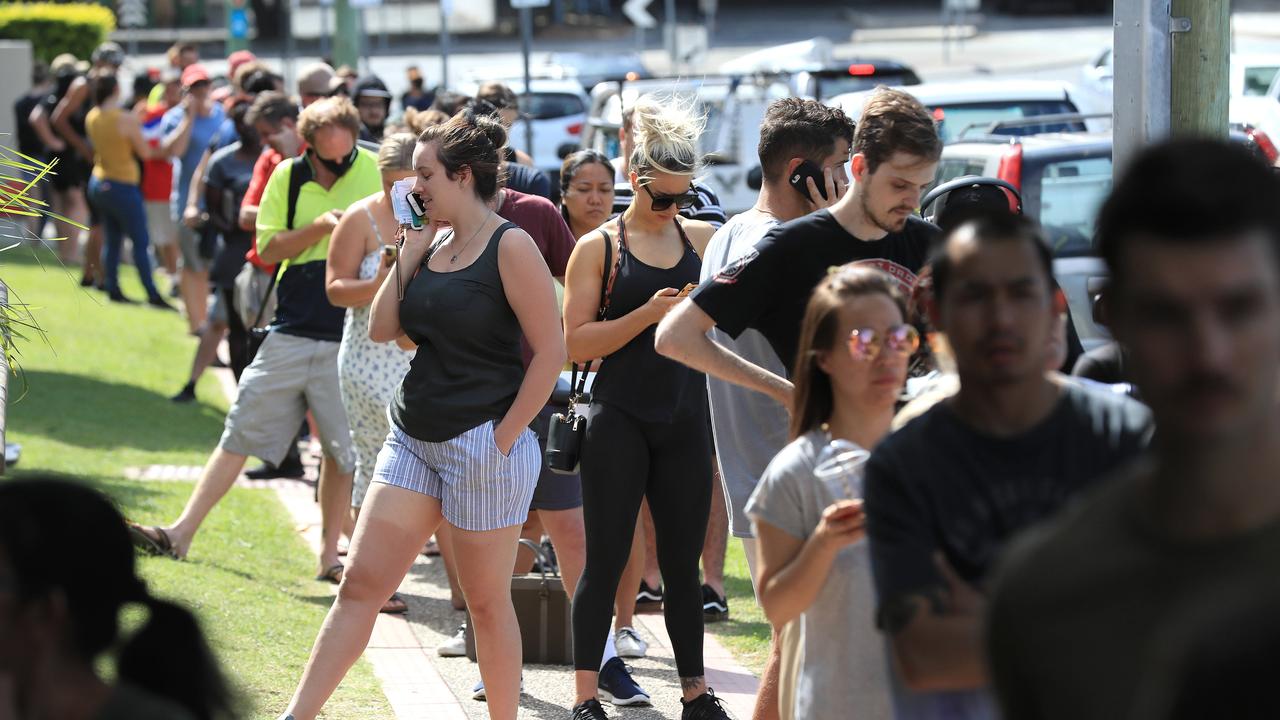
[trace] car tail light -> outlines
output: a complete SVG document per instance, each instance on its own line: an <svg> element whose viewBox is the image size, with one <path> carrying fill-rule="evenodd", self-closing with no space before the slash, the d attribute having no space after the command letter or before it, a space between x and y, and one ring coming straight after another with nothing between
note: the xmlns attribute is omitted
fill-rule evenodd
<svg viewBox="0 0 1280 720"><path fill-rule="evenodd" d="M575 123L570 125L566 128L567 132L572 135L580 135L583 128L583 123Z"/></svg>
<svg viewBox="0 0 1280 720"><path fill-rule="evenodd" d="M1021 192L1022 188L1021 180L1023 155L1023 148L1021 144L1014 142L1006 148L1000 160L997 170L996 177L1011 184ZM1011 212L1017 212L1017 201L1010 193L1009 198Z"/></svg>
<svg viewBox="0 0 1280 720"><path fill-rule="evenodd" d="M1280 159L1280 151L1266 133L1259 129L1251 128L1246 133L1250 140L1256 144L1266 159L1268 165L1276 165L1277 159Z"/></svg>
<svg viewBox="0 0 1280 720"><path fill-rule="evenodd" d="M873 64L863 63L856 63L849 65L848 70L849 75L854 76L870 76L875 74L876 68Z"/></svg>

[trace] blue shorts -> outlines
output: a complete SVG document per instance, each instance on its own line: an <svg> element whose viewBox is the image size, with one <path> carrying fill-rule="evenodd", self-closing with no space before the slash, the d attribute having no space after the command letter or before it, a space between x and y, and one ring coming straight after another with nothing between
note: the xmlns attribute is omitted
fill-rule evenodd
<svg viewBox="0 0 1280 720"><path fill-rule="evenodd" d="M394 424L377 458L372 480L437 498L441 501L444 518L455 527L471 531L486 531L521 525L526 521L531 500L541 469L541 459L535 434L527 428L521 433L508 455L503 455L496 446L493 433L496 423L489 421L444 442L427 442L411 437Z"/></svg>

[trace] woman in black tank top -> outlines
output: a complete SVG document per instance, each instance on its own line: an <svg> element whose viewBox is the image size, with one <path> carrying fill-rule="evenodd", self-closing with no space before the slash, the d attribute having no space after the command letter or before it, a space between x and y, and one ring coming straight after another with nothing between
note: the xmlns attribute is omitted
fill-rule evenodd
<svg viewBox="0 0 1280 720"><path fill-rule="evenodd" d="M368 331L371 340L418 347L409 369L391 401L392 430L378 456L372 483L356 525L343 582L287 714L297 720L311 720L364 648L381 605L397 587L425 541L447 521L460 583L469 608L491 719L516 720L520 690L521 638L509 590L519 537L542 464L537 441L528 425L548 400L566 358L552 276L529 235L494 214L487 204L495 197L505 132L495 120L464 114L423 133L414 152L415 186L430 218L424 231L405 230L397 261L372 302ZM523 335L534 352L527 370L522 366L520 339Z"/></svg>
<svg viewBox="0 0 1280 720"><path fill-rule="evenodd" d="M642 100L635 109L636 148L630 162L634 199L625 212L579 242L569 262L565 296L565 333L571 358L579 362L604 357L596 377L581 463L587 547L586 565L572 604L576 694L572 720L595 720L606 717L596 695L614 700L610 667L597 674L611 621L615 594L629 556L641 501L648 498L658 540L659 562L666 587L665 612L683 692L683 719L712 720L726 716L703 680L703 608L698 566L710 508L711 450L706 425L705 377L655 353L655 326L698 279L702 252L714 231L710 224L678 218L679 206L692 201L691 184L696 169L698 124L679 108ZM606 244L611 263L605 268ZM607 287L601 309L602 283Z"/></svg>

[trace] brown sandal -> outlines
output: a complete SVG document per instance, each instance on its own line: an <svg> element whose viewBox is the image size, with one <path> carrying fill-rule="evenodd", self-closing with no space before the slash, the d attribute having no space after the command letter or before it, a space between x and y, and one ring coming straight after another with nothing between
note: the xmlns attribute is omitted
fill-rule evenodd
<svg viewBox="0 0 1280 720"><path fill-rule="evenodd" d="M344 565L339 563L331 566L318 574L315 578L318 581L326 581L335 584L340 584L344 570Z"/></svg>
<svg viewBox="0 0 1280 720"><path fill-rule="evenodd" d="M393 593L380 609L380 613L389 614L406 614L408 610L408 605L404 598L398 593Z"/></svg>
<svg viewBox="0 0 1280 720"><path fill-rule="evenodd" d="M132 544L136 547L152 555L168 557L175 560L180 560L167 533L161 527L139 525L130 521L127 525ZM154 538L149 532L154 533Z"/></svg>

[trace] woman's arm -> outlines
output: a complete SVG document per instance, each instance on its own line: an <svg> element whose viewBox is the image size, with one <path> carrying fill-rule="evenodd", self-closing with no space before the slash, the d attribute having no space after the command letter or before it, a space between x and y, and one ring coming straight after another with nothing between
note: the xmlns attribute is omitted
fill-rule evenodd
<svg viewBox="0 0 1280 720"><path fill-rule="evenodd" d="M36 105L30 113L28 119L41 142L52 152L62 152L66 146L65 142L54 132L50 122L49 114L42 103Z"/></svg>
<svg viewBox="0 0 1280 720"><path fill-rule="evenodd" d="M199 199L204 196L204 180L207 170L207 166L212 154L210 150L206 148L190 180L187 202L180 222L195 230L199 225L202 213L199 208Z"/></svg>
<svg viewBox="0 0 1280 720"><path fill-rule="evenodd" d="M809 538L802 540L761 519L756 519L756 533L758 540L760 603L773 627L779 627L799 616L813 603L825 582L837 553L843 547L864 537L864 518L861 501L840 501L826 508L817 528Z"/></svg>
<svg viewBox="0 0 1280 720"><path fill-rule="evenodd" d="M326 295L332 304L339 307L361 307L369 304L373 299L391 267L391 261L384 256L380 257L377 276L370 279L359 279L359 270L366 254L367 238L373 229L368 220L367 213L359 211L359 205L369 202L365 200L348 209L330 237L326 266ZM381 245L381 238L376 239Z"/></svg>
<svg viewBox="0 0 1280 720"><path fill-rule="evenodd" d="M422 263L438 232L440 226L433 222L420 229L403 229L404 241L396 261L379 287L372 303L368 331L370 340L376 343L397 341L405 334L399 320L400 302L398 282L403 282L405 289ZM397 281L397 271L401 274L401 280Z"/></svg>
<svg viewBox="0 0 1280 720"><path fill-rule="evenodd" d="M507 300L520 323L521 331L534 352L515 400L494 431L495 442L504 454L509 453L519 435L547 403L567 356L557 310L554 282L546 263L530 237L523 230L509 229L500 238L498 252L499 268Z"/></svg>
<svg viewBox="0 0 1280 720"><path fill-rule="evenodd" d="M79 110L88 96L89 86L85 78L77 78L72 84L65 95L56 107L51 118L53 127L63 139L75 149L87 162L92 163L94 158L93 151L87 140L76 132L70 123L71 116Z"/></svg>
<svg viewBox="0 0 1280 720"><path fill-rule="evenodd" d="M568 263L564 303L564 331L569 357L576 362L583 362L607 355L621 348L648 327L660 321L667 311L678 303L677 289L665 288L639 308L618 319L598 321L601 287L604 280L604 236L600 233L591 233L575 246ZM617 251L616 246L611 249L611 261L616 263Z"/></svg>

